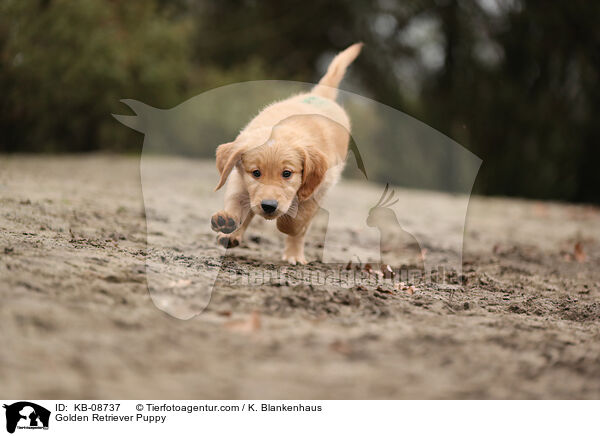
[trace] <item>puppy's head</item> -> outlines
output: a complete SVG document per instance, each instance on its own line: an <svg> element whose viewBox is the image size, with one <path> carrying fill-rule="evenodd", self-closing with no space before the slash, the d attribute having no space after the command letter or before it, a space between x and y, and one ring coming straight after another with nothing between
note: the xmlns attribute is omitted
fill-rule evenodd
<svg viewBox="0 0 600 436"><path fill-rule="evenodd" d="M251 147L236 142L220 145L217 150L217 166L221 176L217 189L223 185L234 166L237 166L249 195L251 208L253 212L269 220L294 211L297 206L297 202L307 200L323 180L327 169L327 162L324 154L314 147L309 145L293 144L274 134L267 142L259 146Z"/></svg>

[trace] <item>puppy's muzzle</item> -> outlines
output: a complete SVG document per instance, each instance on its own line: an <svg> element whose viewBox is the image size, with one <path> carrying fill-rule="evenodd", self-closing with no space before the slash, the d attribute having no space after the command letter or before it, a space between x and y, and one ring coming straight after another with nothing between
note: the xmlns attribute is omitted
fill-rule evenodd
<svg viewBox="0 0 600 436"><path fill-rule="evenodd" d="M261 207L263 211L267 214L271 214L275 212L276 211L278 206L278 202L275 200L263 200L261 203Z"/></svg>

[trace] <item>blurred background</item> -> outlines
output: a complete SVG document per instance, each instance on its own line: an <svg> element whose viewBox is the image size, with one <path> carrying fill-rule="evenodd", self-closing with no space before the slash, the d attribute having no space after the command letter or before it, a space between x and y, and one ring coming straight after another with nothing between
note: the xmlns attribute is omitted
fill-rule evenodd
<svg viewBox="0 0 600 436"><path fill-rule="evenodd" d="M159 108L171 108L196 95L222 85L253 80L276 79L317 82L334 54L352 43L363 40L365 47L341 87L374 99L417 118L461 144L484 160L474 188L476 193L600 203L600 173L595 166L600 159L600 123L595 119L600 110L600 3L581 0L549 2L526 0L411 0L346 1L336 0L290 1L222 0L213 2L186 0L125 1L109 0L1 0L0 5L0 152L72 153L100 151L140 153L143 137L116 122L111 113L132 114L119 101L128 97ZM381 143L382 159L393 161L398 150ZM208 147L200 153L208 158L214 156L214 148ZM369 174L375 181L384 174Z"/></svg>

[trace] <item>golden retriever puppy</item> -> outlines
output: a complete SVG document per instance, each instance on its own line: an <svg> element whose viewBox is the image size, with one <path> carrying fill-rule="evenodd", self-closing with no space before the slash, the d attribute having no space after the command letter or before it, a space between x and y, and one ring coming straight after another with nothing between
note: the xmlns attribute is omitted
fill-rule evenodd
<svg viewBox="0 0 600 436"><path fill-rule="evenodd" d="M254 216L258 215L268 220L277 220L277 228L287 235L283 258L292 264L305 264L304 247L304 237L311 221L319 207L319 202L330 187L337 182L343 169L347 154L351 122L342 107L335 102L338 86L348 66L359 54L362 44L354 44L337 55L330 64L326 73L310 93L300 94L267 106L244 128L233 142L220 145L216 151L216 165L221 177L215 190L219 189L227 182L223 209L211 217L211 228L218 233L217 240L224 247L233 247L239 244L247 227Z"/></svg>

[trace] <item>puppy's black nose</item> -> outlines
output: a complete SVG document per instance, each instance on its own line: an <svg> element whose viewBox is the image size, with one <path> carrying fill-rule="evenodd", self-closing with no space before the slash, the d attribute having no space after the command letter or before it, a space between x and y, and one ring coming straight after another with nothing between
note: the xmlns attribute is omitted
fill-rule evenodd
<svg viewBox="0 0 600 436"><path fill-rule="evenodd" d="M276 208L277 210L278 202L275 200L264 200L261 202L261 206L264 212L269 214L275 212Z"/></svg>

